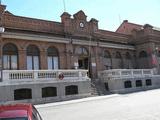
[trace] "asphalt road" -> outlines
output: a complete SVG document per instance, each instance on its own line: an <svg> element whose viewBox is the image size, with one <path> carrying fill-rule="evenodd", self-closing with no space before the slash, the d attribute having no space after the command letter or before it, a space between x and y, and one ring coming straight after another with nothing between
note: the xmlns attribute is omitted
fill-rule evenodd
<svg viewBox="0 0 160 120"><path fill-rule="evenodd" d="M41 115L44 120L160 120L160 89L145 91L140 92L122 95L117 95L119 94L104 96L87 98L78 100L75 100L64 102L51 103L51 104L38 105L36 106Z"/></svg>

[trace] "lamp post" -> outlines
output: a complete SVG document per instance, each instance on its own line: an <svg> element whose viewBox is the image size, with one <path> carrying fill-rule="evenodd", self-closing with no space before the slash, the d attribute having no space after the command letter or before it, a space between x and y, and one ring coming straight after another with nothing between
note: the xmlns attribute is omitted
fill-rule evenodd
<svg viewBox="0 0 160 120"><path fill-rule="evenodd" d="M0 81L2 81L3 76L2 71L3 67L2 69L2 61L3 57L2 46L2 34L4 31L5 30L4 27L0 27Z"/></svg>

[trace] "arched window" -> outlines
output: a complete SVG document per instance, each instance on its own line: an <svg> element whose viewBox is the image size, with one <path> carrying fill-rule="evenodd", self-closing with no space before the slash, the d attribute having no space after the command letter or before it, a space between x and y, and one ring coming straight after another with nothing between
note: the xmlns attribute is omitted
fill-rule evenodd
<svg viewBox="0 0 160 120"><path fill-rule="evenodd" d="M116 68L121 69L125 68L124 67L122 58L121 53L117 51L115 56L115 60Z"/></svg>
<svg viewBox="0 0 160 120"><path fill-rule="evenodd" d="M129 52L126 52L125 58L129 60L131 59L131 56Z"/></svg>
<svg viewBox="0 0 160 120"><path fill-rule="evenodd" d="M105 50L103 54L104 58L103 59L104 67L105 65L106 69L111 69L112 68L111 57L110 52L107 50Z"/></svg>
<svg viewBox="0 0 160 120"><path fill-rule="evenodd" d="M71 86L66 86L65 89L65 95L71 95L78 94L78 86L74 85L69 85Z"/></svg>
<svg viewBox="0 0 160 120"><path fill-rule="evenodd" d="M48 60L48 69L58 69L59 67L59 59L58 50L57 49L53 47L49 47L47 50Z"/></svg>
<svg viewBox="0 0 160 120"><path fill-rule="evenodd" d="M27 88L25 89L18 89L14 90L14 100L19 100L28 99L32 99L32 90Z"/></svg>
<svg viewBox="0 0 160 120"><path fill-rule="evenodd" d="M44 87L46 88L42 88L42 97L53 97L57 96L57 88L55 87Z"/></svg>
<svg viewBox="0 0 160 120"><path fill-rule="evenodd" d="M13 44L10 43L3 46L3 68L6 69L10 70L17 69L18 69L18 51L17 47Z"/></svg>
<svg viewBox="0 0 160 120"><path fill-rule="evenodd" d="M124 83L124 87L127 88L131 88L132 86L132 85L131 81L125 81Z"/></svg>
<svg viewBox="0 0 160 120"><path fill-rule="evenodd" d="M139 58L147 58L147 53L145 51L141 51L139 54Z"/></svg>
<svg viewBox="0 0 160 120"><path fill-rule="evenodd" d="M118 59L121 59L122 58L120 52L116 52L116 56L114 56Z"/></svg>
<svg viewBox="0 0 160 120"><path fill-rule="evenodd" d="M83 47L79 47L76 51L76 52L78 55L82 55L87 56L88 54L88 53L87 49Z"/></svg>
<svg viewBox="0 0 160 120"><path fill-rule="evenodd" d="M40 63L39 65L40 62L39 57L40 55L38 47L34 45L29 45L27 48L27 69L30 70L38 70L40 67Z"/></svg>
<svg viewBox="0 0 160 120"><path fill-rule="evenodd" d="M78 65L79 69L88 69L89 67L89 63L88 65L89 61L88 56L88 52L86 48L82 47L78 47L75 52L76 54L77 56L78 54Z"/></svg>
<svg viewBox="0 0 160 120"><path fill-rule="evenodd" d="M110 51L105 50L104 53L104 58L111 58L111 56L109 52Z"/></svg>

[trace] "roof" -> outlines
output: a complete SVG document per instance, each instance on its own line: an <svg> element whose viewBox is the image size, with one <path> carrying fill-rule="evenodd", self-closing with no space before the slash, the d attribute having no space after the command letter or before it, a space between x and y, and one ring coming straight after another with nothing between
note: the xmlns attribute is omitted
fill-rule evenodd
<svg viewBox="0 0 160 120"><path fill-rule="evenodd" d="M128 41L130 37L130 35L122 34L123 33L118 33L110 31L104 30L99 29L95 34L94 32L95 37L97 37L104 40L104 38L106 42L107 41L119 43L128 43Z"/></svg>
<svg viewBox="0 0 160 120"><path fill-rule="evenodd" d="M116 31L117 33L130 34L131 34L131 33L133 29L140 30L142 29L143 25L136 24L134 23L128 22L128 20L124 20L122 24L120 25Z"/></svg>
<svg viewBox="0 0 160 120"><path fill-rule="evenodd" d="M8 11L6 11L2 19L3 21L3 25L5 28L9 28L23 30L33 31L38 32L49 33L60 34L58 35L64 34L63 25L62 23L53 21L39 19L35 18L31 18L27 17L14 15Z"/></svg>
<svg viewBox="0 0 160 120"><path fill-rule="evenodd" d="M32 105L30 104L8 104L6 105L0 105L0 118L4 118L8 117L6 118L11 117L27 117L29 113L30 115L32 112Z"/></svg>

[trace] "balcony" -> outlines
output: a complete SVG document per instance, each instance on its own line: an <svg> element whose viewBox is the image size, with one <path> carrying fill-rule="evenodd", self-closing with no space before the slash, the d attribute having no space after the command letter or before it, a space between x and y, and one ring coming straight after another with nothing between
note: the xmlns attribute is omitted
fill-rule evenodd
<svg viewBox="0 0 160 120"><path fill-rule="evenodd" d="M23 83L28 82L26 83L31 82L64 82L75 81L90 80L87 75L88 70L3 70L2 76L3 74L2 79L3 79L1 84L3 83L7 84L5 83Z"/></svg>

